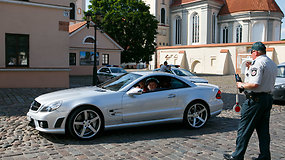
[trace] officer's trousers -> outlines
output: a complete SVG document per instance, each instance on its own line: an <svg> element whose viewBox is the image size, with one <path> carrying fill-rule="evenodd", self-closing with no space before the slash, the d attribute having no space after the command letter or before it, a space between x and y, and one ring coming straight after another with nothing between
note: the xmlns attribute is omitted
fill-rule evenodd
<svg viewBox="0 0 285 160"><path fill-rule="evenodd" d="M270 150L270 138L269 127L270 115L270 111L272 107L272 101L273 103L272 95L268 94L265 93L254 97L255 98L246 99L242 106L241 114L241 118L238 130L236 142L236 149L232 156L239 160L243 160L246 149L251 136L253 132L255 128L258 136L259 142L259 144L260 154L258 158L263 158L261 159L269 160L271 159Z"/></svg>

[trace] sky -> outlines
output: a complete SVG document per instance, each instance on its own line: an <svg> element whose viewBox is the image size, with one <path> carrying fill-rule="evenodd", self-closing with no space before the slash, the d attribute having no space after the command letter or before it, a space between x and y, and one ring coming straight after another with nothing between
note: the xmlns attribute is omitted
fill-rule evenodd
<svg viewBox="0 0 285 160"><path fill-rule="evenodd" d="M280 8L283 12L285 15L285 0L275 0L277 4L278 4ZM283 17L282 23L283 21L281 28L281 39L285 39L285 20Z"/></svg>
<svg viewBox="0 0 285 160"><path fill-rule="evenodd" d="M285 15L285 0L275 0L277 4L278 4L280 8L283 12ZM281 28L281 39L285 39L285 18L283 18L282 23L283 21ZM86 10L89 8L87 7L89 4L88 2L86 5ZM86 0L88 1L90 0Z"/></svg>

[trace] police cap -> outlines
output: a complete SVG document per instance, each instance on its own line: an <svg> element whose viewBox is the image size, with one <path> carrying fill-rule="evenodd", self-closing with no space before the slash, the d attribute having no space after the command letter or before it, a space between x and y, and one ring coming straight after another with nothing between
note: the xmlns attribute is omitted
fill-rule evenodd
<svg viewBox="0 0 285 160"><path fill-rule="evenodd" d="M265 45L261 42L257 42L253 44L251 50L262 51L264 51L265 53L266 49Z"/></svg>

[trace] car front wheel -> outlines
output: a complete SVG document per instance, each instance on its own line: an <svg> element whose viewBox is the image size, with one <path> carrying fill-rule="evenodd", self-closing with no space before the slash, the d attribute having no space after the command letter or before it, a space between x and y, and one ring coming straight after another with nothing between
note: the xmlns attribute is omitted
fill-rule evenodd
<svg viewBox="0 0 285 160"><path fill-rule="evenodd" d="M198 102L194 103L191 103L186 109L184 115L184 121L187 126L191 128L200 128L205 125L208 119L208 111L207 107L204 103Z"/></svg>
<svg viewBox="0 0 285 160"><path fill-rule="evenodd" d="M81 107L71 113L68 123L68 132L74 137L81 139L89 139L93 138L100 133L103 129L104 124L101 114L97 111L91 107Z"/></svg>

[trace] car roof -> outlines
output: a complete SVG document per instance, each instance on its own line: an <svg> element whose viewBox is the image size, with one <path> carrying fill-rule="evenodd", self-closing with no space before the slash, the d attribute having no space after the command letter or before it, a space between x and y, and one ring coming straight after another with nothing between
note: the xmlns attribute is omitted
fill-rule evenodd
<svg viewBox="0 0 285 160"><path fill-rule="evenodd" d="M151 71L136 71L134 72L130 72L132 73L144 76L147 75L174 75L166 72Z"/></svg>
<svg viewBox="0 0 285 160"><path fill-rule="evenodd" d="M285 62L281 63L277 66L285 66Z"/></svg>
<svg viewBox="0 0 285 160"><path fill-rule="evenodd" d="M105 66L103 67L102 67L99 69L104 68L119 68L124 69L120 67L109 67Z"/></svg>

